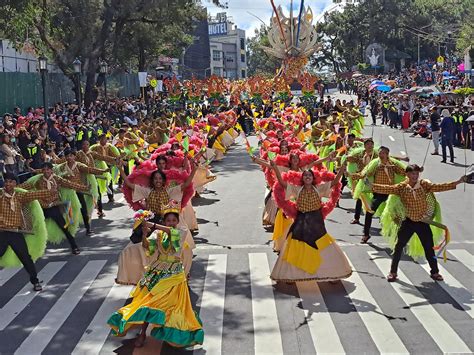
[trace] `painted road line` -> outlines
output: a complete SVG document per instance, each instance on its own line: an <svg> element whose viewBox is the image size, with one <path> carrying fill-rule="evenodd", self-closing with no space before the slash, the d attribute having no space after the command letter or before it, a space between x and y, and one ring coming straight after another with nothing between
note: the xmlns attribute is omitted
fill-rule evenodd
<svg viewBox="0 0 474 355"><path fill-rule="evenodd" d="M37 354L42 353L57 332L69 316L81 299L84 294L89 288L106 263L106 260L94 260L88 262L78 275L69 286L37 326L33 329L28 337L24 341L16 351L15 354L21 355L24 354Z"/></svg>
<svg viewBox="0 0 474 355"><path fill-rule="evenodd" d="M437 282L439 286L443 288L469 315L472 319L474 314L474 305L472 300L472 296L471 292L467 289L446 270L443 266L438 264L439 271L445 280L441 282ZM430 274L430 266L426 263L424 264L419 264Z"/></svg>
<svg viewBox="0 0 474 355"><path fill-rule="evenodd" d="M106 326L105 321L117 310L123 306L133 288L131 285L122 285L114 284L108 293L104 301L100 307L78 343L72 353L72 354L77 355L98 354L102 348L110 332L110 328Z"/></svg>
<svg viewBox="0 0 474 355"><path fill-rule="evenodd" d="M11 321L13 321L33 299L36 296L42 294L39 292L32 291L32 285L28 283L1 309L0 324L0 331L5 329ZM67 262L50 262L39 272L38 276L39 280L43 280L43 287L47 285L50 280L57 274L66 263Z"/></svg>
<svg viewBox="0 0 474 355"><path fill-rule="evenodd" d="M0 270L0 287L2 286L12 278L18 271L22 269L21 267L19 268L8 268Z"/></svg>
<svg viewBox="0 0 474 355"><path fill-rule="evenodd" d="M470 270L472 273L474 270L474 259L471 253L464 249L450 249L447 251L451 254Z"/></svg>
<svg viewBox="0 0 474 355"><path fill-rule="evenodd" d="M249 253L249 262L251 286L252 304L252 310L254 330L255 348L255 354L283 354L282 342L273 290L272 283L270 277L270 272L267 255L266 253Z"/></svg>
<svg viewBox="0 0 474 355"><path fill-rule="evenodd" d="M386 317L381 310L379 306L357 272L354 272L349 281L356 286L354 287L349 287L347 281L342 281L343 284L352 302L363 322L367 330L378 350L383 354L393 353L402 354L407 354L409 352ZM367 302L375 308L371 311L367 311L366 306L357 301ZM350 264L352 269L356 270L348 258Z"/></svg>
<svg viewBox="0 0 474 355"><path fill-rule="evenodd" d="M209 255L200 310L200 317L203 323L203 328L205 335L205 340L203 347L208 354L222 354L222 348L223 320L224 315L226 279L227 259L227 254L217 254L215 255Z"/></svg>
<svg viewBox="0 0 474 355"><path fill-rule="evenodd" d="M297 282L297 287L299 295L301 299L307 322L316 352L316 353L321 354L338 353L343 354L345 352L329 312L328 311L319 287L316 282Z"/></svg>
<svg viewBox="0 0 474 355"><path fill-rule="evenodd" d="M390 134L388 137L393 143L395 140Z"/></svg>
<svg viewBox="0 0 474 355"><path fill-rule="evenodd" d="M443 353L470 353L472 352L459 336L439 314L434 308L418 290L414 285L407 291L405 286L397 282L392 282L391 285L407 306L409 306L411 311L438 346ZM390 269L391 261L387 253L385 258L376 258L381 255L376 251L368 251L369 254L378 268L383 274L387 273ZM406 285L411 285L412 283L400 269L398 271L398 277L401 282Z"/></svg>

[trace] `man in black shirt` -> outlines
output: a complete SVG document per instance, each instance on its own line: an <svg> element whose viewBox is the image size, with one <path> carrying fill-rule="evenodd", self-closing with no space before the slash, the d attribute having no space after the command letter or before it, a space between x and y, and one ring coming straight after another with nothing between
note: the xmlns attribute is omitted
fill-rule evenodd
<svg viewBox="0 0 474 355"><path fill-rule="evenodd" d="M439 145L440 129L440 125L439 125L441 117L437 111L437 107L435 105L432 109L432 113L431 114L430 119L432 134L432 138L434 146L434 151L431 155L439 155Z"/></svg>

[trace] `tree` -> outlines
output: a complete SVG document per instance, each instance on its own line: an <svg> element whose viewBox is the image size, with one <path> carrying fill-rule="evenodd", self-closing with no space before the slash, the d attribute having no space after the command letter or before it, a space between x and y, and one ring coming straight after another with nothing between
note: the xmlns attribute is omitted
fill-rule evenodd
<svg viewBox="0 0 474 355"><path fill-rule="evenodd" d="M470 48L471 51L474 52L474 26L472 20L474 18L474 3L470 2L467 8L467 18L471 20L464 22L460 29L458 38L456 43L456 47L460 55L463 55L466 50ZM474 58L474 54L471 54L471 58Z"/></svg>
<svg viewBox="0 0 474 355"><path fill-rule="evenodd" d="M366 61L364 50L371 43L378 43L389 49L405 52L416 58L418 50L418 37L420 41L422 58L435 58L441 48L452 54L456 38L461 34L465 33L464 38L473 40L468 30L472 29L472 21L466 9L473 4L471 0L399 0L395 1L379 0L364 0L356 5L347 5L342 12L336 11L325 15L324 20L318 27L319 32L323 45L323 49L313 61L317 65L334 65L336 72L338 68L347 70L358 63ZM460 30L465 27L465 32Z"/></svg>
<svg viewBox="0 0 474 355"><path fill-rule="evenodd" d="M84 101L87 107L92 101L95 79L101 59L121 64L135 60L140 70L144 68L149 56L161 53L174 53L174 49L185 43L189 43L193 19L205 15L199 2L191 0L83 0L79 1L65 0L5 0L0 13L0 31L18 47L22 46L28 37L39 53L48 55L69 78L75 83L72 63L76 57L81 59L86 80ZM218 5L218 0L211 0Z"/></svg>
<svg viewBox="0 0 474 355"><path fill-rule="evenodd" d="M248 51L247 55L248 61L248 71L249 77L258 74L268 76L274 76L276 71L281 65L281 61L278 59L266 53L262 48L262 46L270 46L268 38L268 28L263 24L259 29L255 29L255 36L247 40L247 45Z"/></svg>

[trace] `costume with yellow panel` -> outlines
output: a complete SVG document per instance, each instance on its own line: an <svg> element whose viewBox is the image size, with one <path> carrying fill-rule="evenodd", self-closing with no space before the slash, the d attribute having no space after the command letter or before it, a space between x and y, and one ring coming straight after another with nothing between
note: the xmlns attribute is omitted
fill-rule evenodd
<svg viewBox="0 0 474 355"><path fill-rule="evenodd" d="M151 235L148 246L148 252L151 256L157 251L158 257L148 266L144 275L131 293L132 302L121 308L109 318L108 324L112 329L114 335L123 336L131 329L147 323L152 327L151 336L158 340L164 341L175 347L187 347L203 343L204 337L201 321L192 308L188 286L181 255L181 251L185 243L186 231L175 228L170 228L170 234L160 230ZM168 212L179 214L180 208L170 209L164 211L165 216Z"/></svg>
<svg viewBox="0 0 474 355"><path fill-rule="evenodd" d="M288 184L286 195L286 199L295 199L297 207L297 216L290 229L284 245L271 274L272 280L289 282L310 280L327 281L343 279L349 277L352 272L351 268L344 254L333 238L327 233L321 209L322 204L321 197L329 197L331 192L331 182L314 186L309 190L299 186Z"/></svg>

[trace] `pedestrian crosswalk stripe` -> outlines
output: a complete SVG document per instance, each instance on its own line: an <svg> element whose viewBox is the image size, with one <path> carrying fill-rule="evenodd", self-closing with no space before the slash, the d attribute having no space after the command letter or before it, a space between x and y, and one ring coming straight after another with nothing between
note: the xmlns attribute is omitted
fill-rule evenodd
<svg viewBox="0 0 474 355"><path fill-rule="evenodd" d="M350 282L354 283L355 287L351 292L351 301L356 309L373 341L380 353L408 353L408 351L388 320L384 315L376 301L359 275L357 271L352 274L350 278ZM358 301L359 300L366 302L374 306L374 309L368 312ZM343 284L347 292L349 293L349 289L346 282L343 280ZM354 265L348 260L353 270L355 270Z"/></svg>
<svg viewBox="0 0 474 355"><path fill-rule="evenodd" d="M273 292L273 287L270 277L270 272L267 255L266 253L248 253L249 262L252 302L252 310L254 330L255 350L255 355L264 354L283 354L282 342L277 313L276 304Z"/></svg>
<svg viewBox="0 0 474 355"><path fill-rule="evenodd" d="M444 289L466 312L473 319L474 312L471 292L468 290L446 270L442 265L438 265L439 270L445 281L439 282L438 281L438 285ZM429 265L426 263L421 265L429 274L430 270Z"/></svg>
<svg viewBox="0 0 474 355"><path fill-rule="evenodd" d="M466 250L464 249L451 249L450 248L449 253L456 257L456 259L466 266L472 273L474 270L474 259L473 255Z"/></svg>
<svg viewBox="0 0 474 355"><path fill-rule="evenodd" d="M106 324L108 317L118 309L123 306L130 293L133 288L131 285L120 285L114 284L108 293L104 301L100 307L78 343L72 353L74 355L98 354L106 341L110 331Z"/></svg>
<svg viewBox="0 0 474 355"><path fill-rule="evenodd" d="M9 279L13 277L21 268L6 268L8 269L4 269L0 270L0 287L2 287L5 283L9 281Z"/></svg>
<svg viewBox="0 0 474 355"><path fill-rule="evenodd" d="M402 299L407 306L409 306L411 311L438 346L443 353L470 353L472 352L459 336L439 314L432 305L428 304L425 297L417 290L415 286L404 286L397 282L394 282L390 284L396 292ZM383 274L389 272L391 261L386 253L387 258L375 258L379 255L377 251L368 251L369 255L374 259L374 263ZM410 281L399 268L398 273L398 279L406 285L411 285ZM410 287L409 291L403 290L403 287Z"/></svg>
<svg viewBox="0 0 474 355"><path fill-rule="evenodd" d="M215 255L209 255L200 310L200 317L203 323L203 327L205 335L204 349L210 354L220 354L222 351L222 340L225 296L227 261L227 254L217 254Z"/></svg>
<svg viewBox="0 0 474 355"><path fill-rule="evenodd" d="M33 291L32 286L29 282L1 309L0 324L0 331L5 329L9 323L13 321L29 303L33 300L35 296L39 295L40 293ZM67 262L50 262L38 273L38 278L43 281L43 287L47 285L50 280L55 276L66 263Z"/></svg>
<svg viewBox="0 0 474 355"><path fill-rule="evenodd" d="M317 353L325 354L332 353L345 353L344 349L329 312L327 308L319 287L315 281L313 282L298 282L297 285L298 293L301 299L307 322L316 352Z"/></svg>
<svg viewBox="0 0 474 355"><path fill-rule="evenodd" d="M106 263L106 260L93 260L88 262L85 266L37 326L33 330L16 351L15 354L21 355L24 354L37 354L42 352L69 316L100 272L103 267Z"/></svg>

